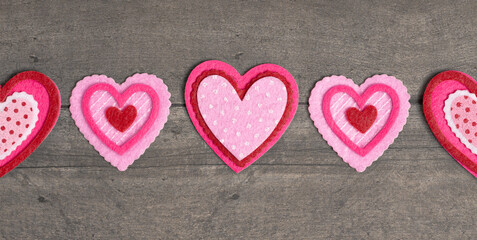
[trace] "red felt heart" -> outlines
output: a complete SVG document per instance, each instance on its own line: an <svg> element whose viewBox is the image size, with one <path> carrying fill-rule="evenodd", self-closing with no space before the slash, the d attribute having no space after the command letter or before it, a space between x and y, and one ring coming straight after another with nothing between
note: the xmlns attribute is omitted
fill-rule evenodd
<svg viewBox="0 0 477 240"><path fill-rule="evenodd" d="M346 117L350 124L362 133L364 133L369 130L369 129L373 124L375 121L377 117L377 110L374 106L370 105L368 105L361 111L358 109L353 107L346 110Z"/></svg>
<svg viewBox="0 0 477 240"><path fill-rule="evenodd" d="M476 177L477 177L477 155L472 153L455 135L450 128L445 118L445 114L443 110L445 102L449 95L458 90L466 90L477 95L477 82L468 75L458 71L445 71L435 76L429 83L424 94L423 105L424 114L431 130L441 145L448 151L451 156Z"/></svg>
<svg viewBox="0 0 477 240"><path fill-rule="evenodd" d="M40 108L40 113L43 124L35 126L30 136L10 155L3 161L7 161L4 165L0 167L0 177L1 177L13 169L28 157L39 146L52 130L58 119L60 110L60 94L57 87L54 82L45 75L39 72L31 71L26 71L16 75L5 84L0 90L0 102L4 102L6 98L16 92L25 92L33 96L36 101L38 101Z"/></svg>
<svg viewBox="0 0 477 240"><path fill-rule="evenodd" d="M135 107L131 105L130 105L121 110L116 107L110 107L107 109L105 114L108 121L114 128L121 132L123 132L127 130L133 123L137 116L137 111Z"/></svg>

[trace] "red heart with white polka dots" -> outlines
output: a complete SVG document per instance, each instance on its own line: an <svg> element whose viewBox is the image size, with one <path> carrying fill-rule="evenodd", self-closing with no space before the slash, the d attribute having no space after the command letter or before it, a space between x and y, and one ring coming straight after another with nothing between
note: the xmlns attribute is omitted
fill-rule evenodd
<svg viewBox="0 0 477 240"><path fill-rule="evenodd" d="M59 115L60 107L60 97L58 89L52 80L45 75L41 73L33 71L27 71L16 75L0 88L0 177L6 174L27 158L43 141L48 135L55 125Z"/></svg>

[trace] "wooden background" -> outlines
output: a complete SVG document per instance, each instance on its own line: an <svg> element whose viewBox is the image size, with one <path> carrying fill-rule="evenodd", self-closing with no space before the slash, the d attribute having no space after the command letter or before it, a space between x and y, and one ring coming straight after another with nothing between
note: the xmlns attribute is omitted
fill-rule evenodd
<svg viewBox="0 0 477 240"><path fill-rule="evenodd" d="M453 68L477 77L477 1L413 1L200 1L180 0L158 1L58 1L0 0L0 81L2 85L16 73L26 70L37 70L46 74L56 82L62 94L62 109L58 123L44 143L23 163L0 180L0 239L477 239L477 184L475 178L460 166L439 144L430 131L422 114L422 95L428 81L439 72ZM294 75L300 89L300 102L296 116L281 140L257 162L239 174L235 174L217 157L196 132L185 109L183 93L188 74L198 63L211 59L226 61L242 73L259 63L272 63L281 65ZM395 76L403 81L412 96L410 116L404 130L383 156L363 173L357 173L339 158L314 127L307 111L307 100L314 84L327 75L344 75L360 83L370 76L382 73ZM170 89L172 105L170 117L160 135L144 155L125 172L119 172L102 158L88 143L77 129L68 110L71 91L77 81L90 74L106 74L120 82L136 72L152 73L163 79Z"/></svg>

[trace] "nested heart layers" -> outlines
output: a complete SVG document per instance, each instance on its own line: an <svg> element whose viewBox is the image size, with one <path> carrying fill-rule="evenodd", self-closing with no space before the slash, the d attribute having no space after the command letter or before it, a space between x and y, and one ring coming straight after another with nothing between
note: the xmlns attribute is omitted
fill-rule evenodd
<svg viewBox="0 0 477 240"><path fill-rule="evenodd" d="M123 171L138 158L142 155L157 136L167 120L170 104L169 100L170 94L162 80L153 75L145 74L135 74L127 79L125 83L119 85L112 79L102 75L95 75L87 77L77 83L70 100L71 104L70 110L78 128L101 155L114 166Z"/></svg>
<svg viewBox="0 0 477 240"><path fill-rule="evenodd" d="M0 90L0 177L13 169L30 155L43 141L48 135L55 125L59 115L60 109L60 94L57 87L54 82L45 75L41 73L33 71L26 71L18 74L8 81Z"/></svg>
<svg viewBox="0 0 477 240"><path fill-rule="evenodd" d="M199 133L221 159L236 172L240 172L256 160L275 144L284 132L294 116L298 102L298 89L292 75L279 66L271 64L263 64L252 69L242 76L231 65L218 61L207 61L196 67L189 76L186 86L185 96L186 104L191 119Z"/></svg>
<svg viewBox="0 0 477 240"><path fill-rule="evenodd" d="M385 151L398 135L405 123L410 106L409 101L410 97L402 82L393 77L385 75L377 75L368 79L361 86L357 86L352 80L342 76L327 77L317 83L311 94L309 102L309 109L311 117L322 136L333 148L343 160L358 171L362 172Z"/></svg>
<svg viewBox="0 0 477 240"><path fill-rule="evenodd" d="M450 155L472 174L477 178L477 149L476 144L477 138L477 99L475 95L477 92L477 82L468 75L458 71L445 71L435 76L429 83L424 94L423 108L426 119L433 133L442 146L448 151Z"/></svg>

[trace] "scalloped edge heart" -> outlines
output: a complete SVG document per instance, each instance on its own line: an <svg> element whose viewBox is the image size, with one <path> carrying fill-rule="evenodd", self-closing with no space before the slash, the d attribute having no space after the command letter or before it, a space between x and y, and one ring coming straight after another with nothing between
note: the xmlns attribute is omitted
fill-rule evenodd
<svg viewBox="0 0 477 240"><path fill-rule="evenodd" d="M127 78L125 82L121 84L116 83L115 80L104 75L96 75L88 76L79 81L73 90L70 100L70 111L75 122L80 131L89 142L104 159L109 162L119 170L124 171L136 160L142 155L160 133L167 121L170 111L171 102L169 101L171 95L163 80L154 75L145 73L137 73ZM141 136L137 138L134 136L132 140L126 143L130 143L126 148L116 149L110 145L106 144L96 133L93 127L90 126L83 111L83 98L88 89L99 84L105 84L115 89L119 95L140 84L145 85L157 93L159 107L157 115L146 131L139 130Z"/></svg>
<svg viewBox="0 0 477 240"><path fill-rule="evenodd" d="M410 96L402 82L394 77L382 74L384 75L375 75L369 78L361 85L356 85L352 79L349 79L344 76L332 76L323 78L322 80L317 82L311 93L309 100L309 112L315 126L326 141L341 158L358 172L362 172L381 156L385 152L398 136L406 123L407 118L409 114L410 103L409 102ZM329 90L341 86L352 89L360 96L366 94L367 90L371 88L380 87L379 85L384 85L395 92L399 103L399 111L395 112L396 117L393 123L388 127L387 131L383 128L370 143L363 148L356 147L349 139L345 139L338 131L338 135L329 124L331 120L326 118L324 107L325 98Z"/></svg>

